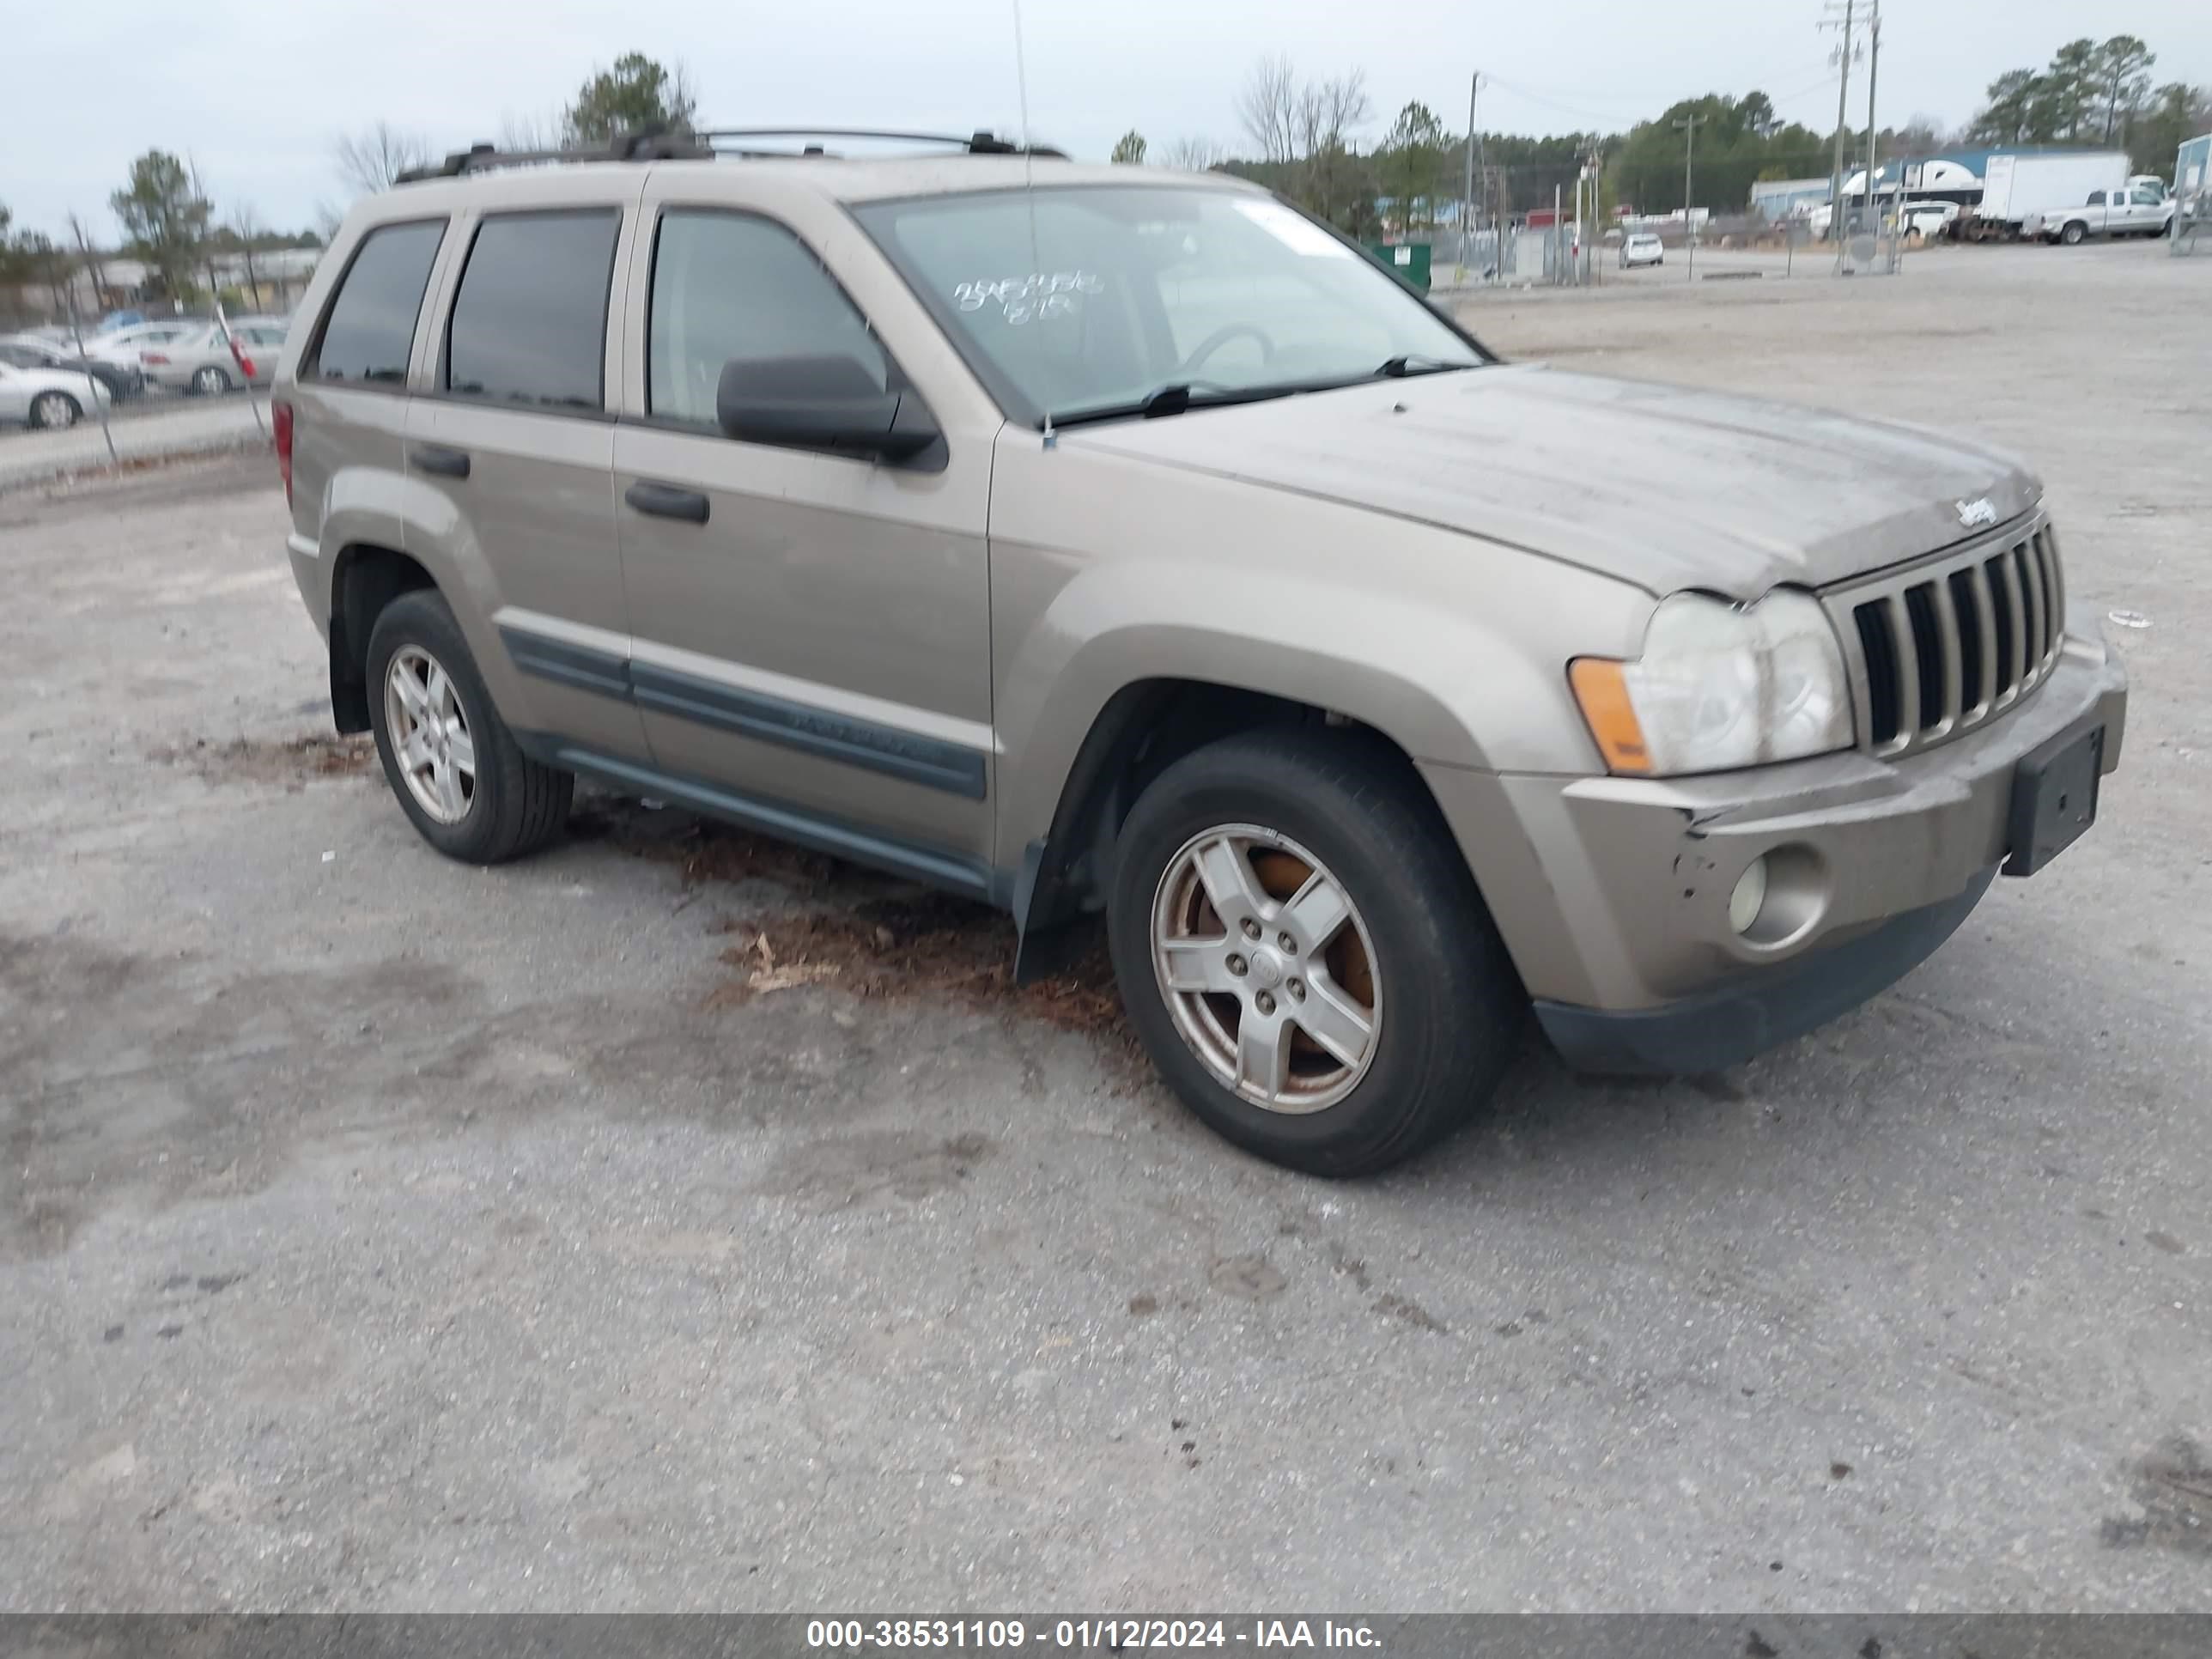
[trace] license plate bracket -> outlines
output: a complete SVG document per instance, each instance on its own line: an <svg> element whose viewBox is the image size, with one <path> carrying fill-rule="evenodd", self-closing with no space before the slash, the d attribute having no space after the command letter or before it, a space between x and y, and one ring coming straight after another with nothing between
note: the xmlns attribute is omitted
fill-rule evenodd
<svg viewBox="0 0 2212 1659"><path fill-rule="evenodd" d="M2063 733L2037 748L2020 761L2014 772L2008 826L2008 854L2002 873L2019 878L2034 874L2069 847L2095 821L2106 730L2100 726L2087 731Z"/></svg>

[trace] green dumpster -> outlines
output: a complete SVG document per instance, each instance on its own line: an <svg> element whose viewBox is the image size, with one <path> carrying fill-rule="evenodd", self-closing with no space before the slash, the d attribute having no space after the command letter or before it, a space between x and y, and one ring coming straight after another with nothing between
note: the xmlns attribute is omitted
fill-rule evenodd
<svg viewBox="0 0 2212 1659"><path fill-rule="evenodd" d="M1431 285L1431 245L1423 242L1371 242L1365 245L1370 256L1414 289L1425 293Z"/></svg>

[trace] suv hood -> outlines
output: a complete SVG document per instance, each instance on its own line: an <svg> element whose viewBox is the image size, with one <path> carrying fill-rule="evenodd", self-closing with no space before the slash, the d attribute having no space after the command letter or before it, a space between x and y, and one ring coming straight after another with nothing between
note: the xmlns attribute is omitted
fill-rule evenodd
<svg viewBox="0 0 2212 1659"><path fill-rule="evenodd" d="M1659 595L1693 586L1751 601L1779 583L1820 586L1929 553L2032 509L2042 492L2039 480L2009 456L1946 434L1778 403L1570 373L1530 364L1442 374L1070 431L1060 442L1226 477L1480 536L1626 580Z"/></svg>

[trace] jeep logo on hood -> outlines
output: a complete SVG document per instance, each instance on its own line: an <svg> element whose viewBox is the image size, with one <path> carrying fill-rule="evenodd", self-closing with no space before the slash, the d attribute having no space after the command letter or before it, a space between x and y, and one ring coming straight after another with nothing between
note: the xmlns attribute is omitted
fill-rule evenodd
<svg viewBox="0 0 2212 1659"><path fill-rule="evenodd" d="M1961 525L1969 529L1993 525L1997 521L1998 513L1989 498L1983 497L1969 501L1960 501L1955 503L1955 508Z"/></svg>

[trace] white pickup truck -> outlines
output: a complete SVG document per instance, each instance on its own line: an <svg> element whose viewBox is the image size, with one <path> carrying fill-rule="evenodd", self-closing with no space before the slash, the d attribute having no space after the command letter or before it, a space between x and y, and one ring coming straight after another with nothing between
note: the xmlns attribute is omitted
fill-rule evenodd
<svg viewBox="0 0 2212 1659"><path fill-rule="evenodd" d="M2160 185L2154 183L2133 183L2124 187L2090 191L2083 205L2055 210L2043 216L2037 232L2046 240L2075 246L2091 236L2162 235L2169 229L2175 206Z"/></svg>

